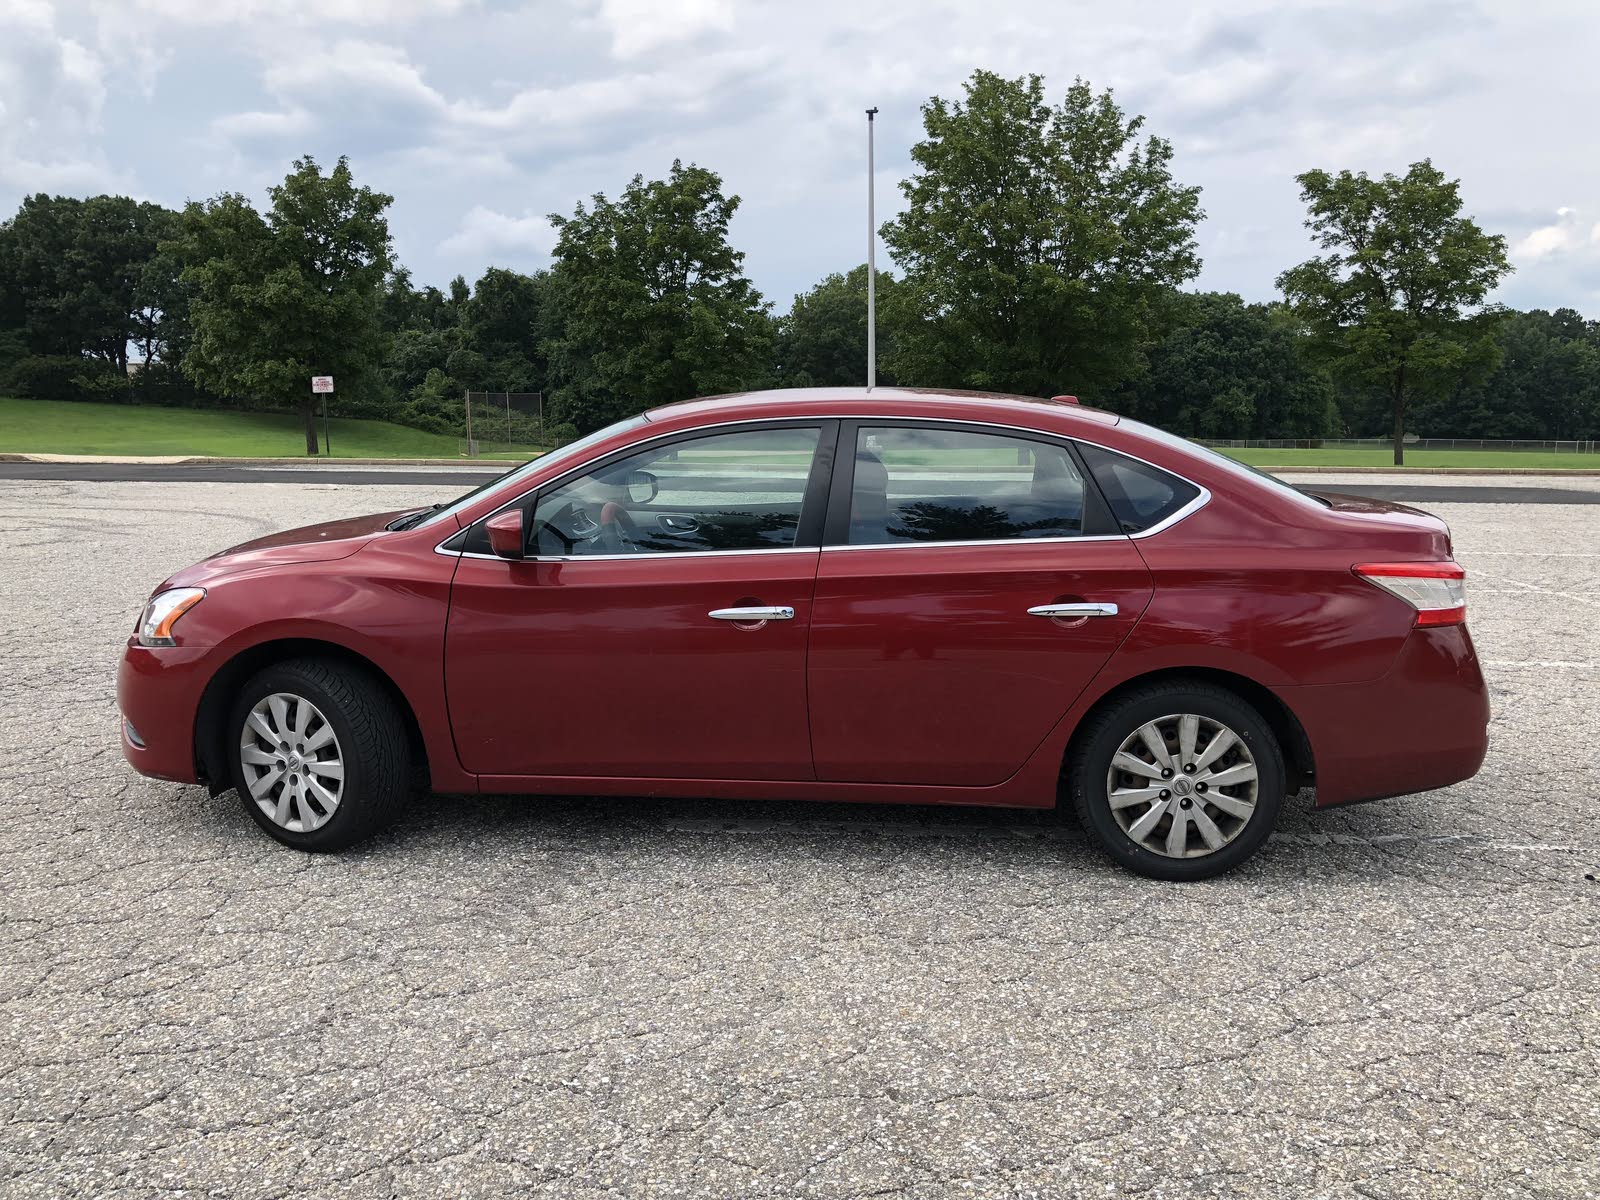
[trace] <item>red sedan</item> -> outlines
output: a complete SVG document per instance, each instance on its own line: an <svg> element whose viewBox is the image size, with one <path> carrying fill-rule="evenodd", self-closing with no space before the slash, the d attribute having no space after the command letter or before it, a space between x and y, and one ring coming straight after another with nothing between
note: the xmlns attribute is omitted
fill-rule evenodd
<svg viewBox="0 0 1600 1200"><path fill-rule="evenodd" d="M154 592L123 655L118 685L124 755L145 775L237 790L251 816L271 835L300 850L338 850L379 829L423 778L434 791L812 799L1047 808L1067 802L1114 859L1148 876L1193 880L1235 867L1267 839L1286 797L1312 783L1319 808L1441 787L1473 776L1486 753L1487 693L1465 624L1464 576L1443 521L1400 505L1298 491L1191 443L1070 401L928 391L833 389L729 396L658 408L539 458L446 506L315 526L241 545L176 574Z"/></svg>

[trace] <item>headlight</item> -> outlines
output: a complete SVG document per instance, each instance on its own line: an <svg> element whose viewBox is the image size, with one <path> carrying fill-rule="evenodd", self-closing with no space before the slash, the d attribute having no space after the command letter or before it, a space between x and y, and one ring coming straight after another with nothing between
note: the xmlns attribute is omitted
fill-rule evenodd
<svg viewBox="0 0 1600 1200"><path fill-rule="evenodd" d="M144 608L137 626L137 641L144 646L171 646L175 644L172 634L172 627L187 611L205 597L205 590L198 588L176 588L160 592L151 597Z"/></svg>

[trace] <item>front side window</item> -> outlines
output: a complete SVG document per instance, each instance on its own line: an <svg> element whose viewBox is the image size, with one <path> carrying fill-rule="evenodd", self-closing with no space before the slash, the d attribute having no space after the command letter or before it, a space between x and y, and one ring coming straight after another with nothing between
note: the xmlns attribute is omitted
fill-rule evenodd
<svg viewBox="0 0 1600 1200"><path fill-rule="evenodd" d="M857 433L848 540L852 545L981 541L1072 537L1083 533L1085 489L1082 477L1069 451L1061 445L1023 437L941 428L863 426Z"/></svg>
<svg viewBox="0 0 1600 1200"><path fill-rule="evenodd" d="M657 445L584 474L538 496L530 526L531 553L540 557L779 549L796 544L804 498L820 435L817 427L785 427L718 434Z"/></svg>
<svg viewBox="0 0 1600 1200"><path fill-rule="evenodd" d="M637 415L610 425L542 455L510 470L448 503L441 503L409 527L414 528L441 523L487 492L520 481L530 475L567 459L579 458L594 445L621 432L648 424L648 419L642 415Z"/></svg>

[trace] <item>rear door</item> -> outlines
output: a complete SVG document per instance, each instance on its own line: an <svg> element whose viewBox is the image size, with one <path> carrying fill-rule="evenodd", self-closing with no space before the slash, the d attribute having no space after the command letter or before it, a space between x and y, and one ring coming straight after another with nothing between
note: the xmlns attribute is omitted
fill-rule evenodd
<svg viewBox="0 0 1600 1200"><path fill-rule="evenodd" d="M1002 782L1021 766L1134 626L1152 596L1150 575L1131 539L1113 531L1110 517L1069 442L978 424L844 422L814 600L808 669L813 754L818 780L983 787Z"/></svg>

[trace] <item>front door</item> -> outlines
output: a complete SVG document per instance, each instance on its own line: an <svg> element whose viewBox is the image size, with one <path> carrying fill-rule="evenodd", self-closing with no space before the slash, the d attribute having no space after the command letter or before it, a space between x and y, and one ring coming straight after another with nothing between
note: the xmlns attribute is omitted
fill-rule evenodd
<svg viewBox="0 0 1600 1200"><path fill-rule="evenodd" d="M813 778L806 707L805 664L823 504L819 447L833 426L814 422L738 429L654 443L557 481L529 502L529 557L521 562L467 554L454 577L446 643L446 686L455 741L464 767L483 775L804 780Z"/></svg>
<svg viewBox="0 0 1600 1200"><path fill-rule="evenodd" d="M1076 456L1062 443L976 428L866 424L844 433L813 609L809 671L814 755L818 780L987 787L1002 782L1020 768L1134 626L1153 593L1149 572L1130 539L1113 534L1096 492L1086 488Z"/></svg>

